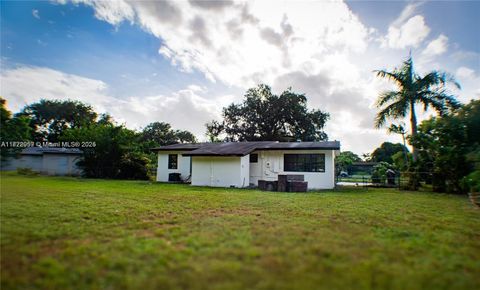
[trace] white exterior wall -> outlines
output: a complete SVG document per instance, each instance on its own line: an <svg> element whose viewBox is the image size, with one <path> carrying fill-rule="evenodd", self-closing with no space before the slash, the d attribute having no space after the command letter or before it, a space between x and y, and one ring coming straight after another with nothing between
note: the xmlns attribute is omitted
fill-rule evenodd
<svg viewBox="0 0 480 290"><path fill-rule="evenodd" d="M249 169L248 165L249 159L248 155L243 157L206 157L200 156L196 157L192 157L192 185L201 186L226 187L245 187L249 185Z"/></svg>
<svg viewBox="0 0 480 290"><path fill-rule="evenodd" d="M258 163L250 163L250 182L255 185L258 185L258 179L273 181L278 180L278 174L293 174L304 175L305 181L308 181L308 189L332 189L335 185L334 162L334 150L273 150L271 151L256 151L251 154L258 154ZM284 171L284 154L325 154L325 172L288 172Z"/></svg>
<svg viewBox="0 0 480 290"><path fill-rule="evenodd" d="M43 159L42 155L22 155L18 158L9 158L5 161L1 161L1 170L4 171L12 171L17 169L18 168L29 168L33 170L34 171L41 172L43 164L42 163L42 159Z"/></svg>
<svg viewBox="0 0 480 290"><path fill-rule="evenodd" d="M50 154L44 153L43 157L42 166L42 173L50 175L81 175L81 171L76 165L76 161L77 163L80 157L76 155L62 154Z"/></svg>
<svg viewBox="0 0 480 290"><path fill-rule="evenodd" d="M82 171L76 164L80 157L78 155L64 154L44 154L42 155L23 155L18 158L12 158L2 163L2 170L15 170L18 168L29 168L35 171L39 172L43 174L54 175L81 175Z"/></svg>
<svg viewBox="0 0 480 290"><path fill-rule="evenodd" d="M190 157L181 155L186 151L159 151L158 154L157 173L156 180L162 182L168 182L169 174L172 173L180 173L181 180L186 180L190 175ZM168 169L168 154L178 154L178 160L177 169Z"/></svg>

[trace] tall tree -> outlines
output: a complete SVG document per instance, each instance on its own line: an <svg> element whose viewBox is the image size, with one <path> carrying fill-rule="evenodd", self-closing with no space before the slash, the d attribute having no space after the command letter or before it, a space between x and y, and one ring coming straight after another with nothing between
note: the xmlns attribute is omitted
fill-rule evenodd
<svg viewBox="0 0 480 290"><path fill-rule="evenodd" d="M232 104L223 109L223 122L219 122L213 121L207 125L207 134L211 140L218 139L220 135L225 134L226 140L235 141L260 141L265 140L288 141L302 140L303 141L312 141L327 140L327 135L323 130L325 124L329 117L329 114L320 110L309 110L307 107L307 99L305 95L296 93L289 89L278 95L273 94L269 86L262 84L254 88L247 90L242 104Z"/></svg>
<svg viewBox="0 0 480 290"><path fill-rule="evenodd" d="M78 128L94 123L97 117L97 114L90 105L85 104L78 101L64 100L47 100L43 99L38 102L27 106L16 116L25 116L31 119L30 124L33 131L33 138L36 140L47 140L51 142L57 142L63 131L70 128Z"/></svg>
<svg viewBox="0 0 480 290"><path fill-rule="evenodd" d="M26 141L30 140L30 136L31 130L29 126L29 122L30 120L26 117L12 117L12 113L7 109L6 104L6 100L0 97L0 141ZM1 148L0 154L1 153L2 160L3 159L12 153L18 151L18 149L12 148Z"/></svg>
<svg viewBox="0 0 480 290"><path fill-rule="evenodd" d="M397 68L392 71L381 70L375 71L378 77L386 78L394 82L397 86L398 90L385 91L379 95L377 102L377 106L380 110L375 121L375 125L378 129L385 124L388 118L397 119L403 118L410 114L411 135L414 137L417 133L417 119L415 109L415 104L421 104L426 111L430 106L440 115L447 113L460 107L460 103L452 95L448 94L446 87L447 82L453 83L456 87L460 88L459 84L451 77L444 72L438 71L433 71L423 76L418 75L414 70L412 57L410 56L403 64L400 68ZM413 145L413 160L417 161L417 150Z"/></svg>

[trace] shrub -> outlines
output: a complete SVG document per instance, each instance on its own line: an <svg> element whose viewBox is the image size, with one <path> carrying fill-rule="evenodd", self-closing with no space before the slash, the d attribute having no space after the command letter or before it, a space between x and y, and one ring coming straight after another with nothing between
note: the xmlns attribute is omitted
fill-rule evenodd
<svg viewBox="0 0 480 290"><path fill-rule="evenodd" d="M395 171L395 167L392 165L386 162L380 162L380 163L374 166L371 178L372 179L372 183L384 183L386 182L387 174L386 174L389 169Z"/></svg>
<svg viewBox="0 0 480 290"><path fill-rule="evenodd" d="M480 170L476 170L465 177L464 182L464 184L466 191L473 192L480 192Z"/></svg>
<svg viewBox="0 0 480 290"><path fill-rule="evenodd" d="M30 168L17 168L17 173L20 175L31 176L35 176L39 174L39 173L35 171Z"/></svg>

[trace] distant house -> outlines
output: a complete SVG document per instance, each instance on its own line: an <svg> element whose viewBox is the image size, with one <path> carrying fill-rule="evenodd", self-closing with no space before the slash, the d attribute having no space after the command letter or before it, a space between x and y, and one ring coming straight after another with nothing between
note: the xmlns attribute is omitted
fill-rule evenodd
<svg viewBox="0 0 480 290"><path fill-rule="evenodd" d="M170 181L187 181L194 185L220 187L237 187L258 186L259 180L272 181L278 180L278 175L289 174L303 175L308 184L308 189L332 189L335 185L335 173L334 162L335 156L339 153L340 145L339 141L317 142L285 142L264 141L260 142L240 142L181 144L165 146L153 149L158 153L157 181L165 182Z"/></svg>
<svg viewBox="0 0 480 290"><path fill-rule="evenodd" d="M348 167L348 173L351 175L371 175L373 171L374 166L378 164L377 162L365 162L361 161L363 162L354 162L350 165Z"/></svg>
<svg viewBox="0 0 480 290"><path fill-rule="evenodd" d="M0 167L2 171L15 170L18 168L29 168L40 173L50 175L81 175L82 171L76 164L82 156L82 151L78 149L62 148L54 148L30 147L24 149L18 153L16 157L11 157L4 161L2 161Z"/></svg>

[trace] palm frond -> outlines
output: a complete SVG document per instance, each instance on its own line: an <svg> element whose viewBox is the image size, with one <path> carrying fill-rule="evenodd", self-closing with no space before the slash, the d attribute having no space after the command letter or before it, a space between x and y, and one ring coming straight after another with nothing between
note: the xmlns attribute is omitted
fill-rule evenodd
<svg viewBox="0 0 480 290"><path fill-rule="evenodd" d="M409 109L408 103L407 100L403 99L399 101L391 104L387 106L378 113L375 119L375 127L378 128L382 127L386 122L388 118L395 119L401 118L405 117Z"/></svg>
<svg viewBox="0 0 480 290"><path fill-rule="evenodd" d="M461 104L454 96L447 94L445 89L437 89L435 90L431 90L422 92L421 96L418 101L424 105L424 109L427 110L430 105L441 115L442 115L460 108Z"/></svg>
<svg viewBox="0 0 480 290"><path fill-rule="evenodd" d="M415 82L416 86L418 90L424 90L429 88L433 86L443 86L447 84L447 83L451 83L456 87L459 89L461 88L460 84L456 81L454 77L447 73L438 71L433 71L421 78L418 78Z"/></svg>
<svg viewBox="0 0 480 290"><path fill-rule="evenodd" d="M377 77L386 78L386 79L394 81L399 87L403 87L405 80L402 74L400 73L396 70L392 72L391 72L384 70L374 70L374 73L375 71Z"/></svg>
<svg viewBox="0 0 480 290"><path fill-rule="evenodd" d="M392 101L397 100L401 98L401 93L397 91L385 91L380 94L376 102L376 107L379 108Z"/></svg>

